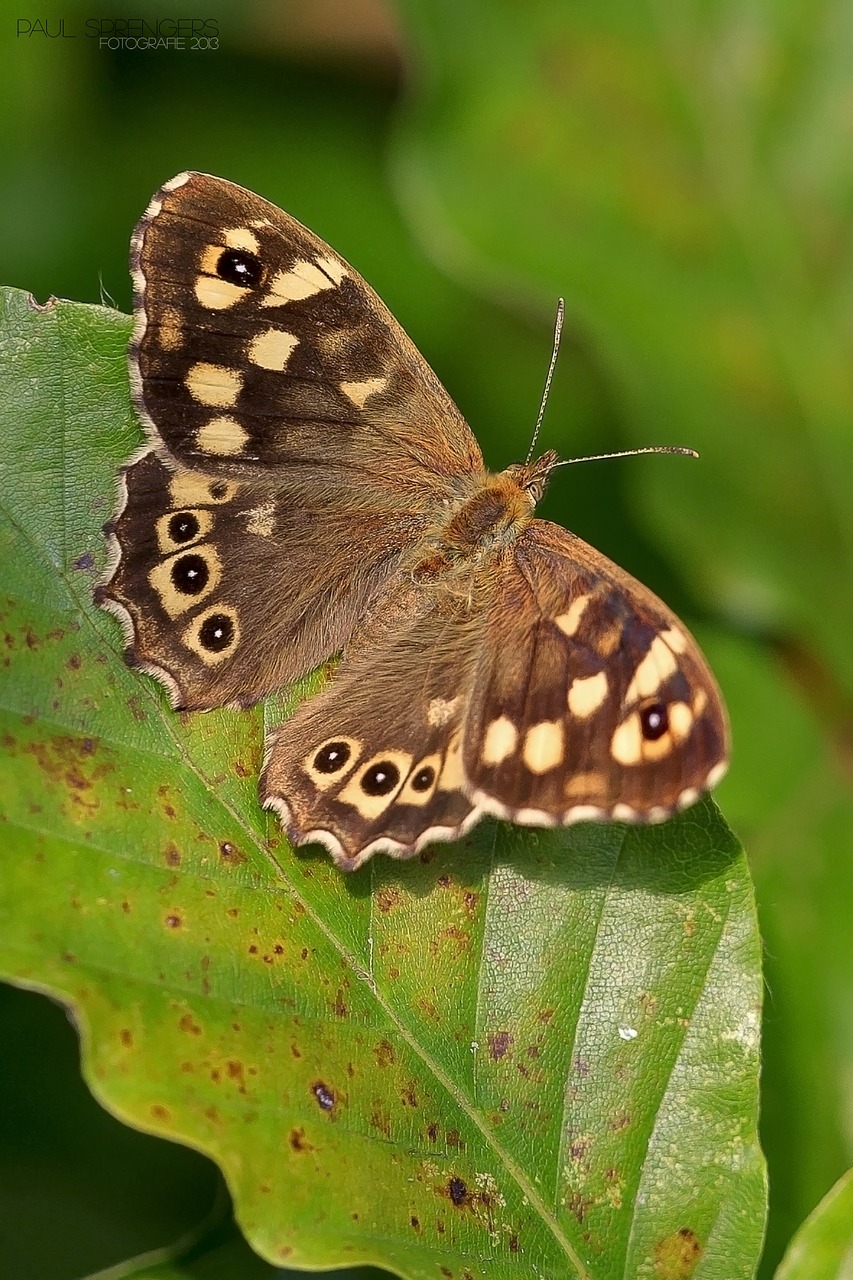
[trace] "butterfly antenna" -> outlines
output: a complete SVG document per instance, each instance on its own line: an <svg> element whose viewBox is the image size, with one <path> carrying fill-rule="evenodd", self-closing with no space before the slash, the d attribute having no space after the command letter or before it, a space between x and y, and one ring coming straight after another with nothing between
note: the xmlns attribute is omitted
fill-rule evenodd
<svg viewBox="0 0 853 1280"><path fill-rule="evenodd" d="M540 431L549 395L560 347L565 313L565 302L563 298L559 298L555 320L552 350L550 362L534 430L527 456L525 462L529 463L534 451Z"/></svg>
<svg viewBox="0 0 853 1280"><path fill-rule="evenodd" d="M561 460L556 462L551 469L563 466L586 462L636 456L646 454L672 454L699 458L699 453L694 449L682 446L659 445L628 449L620 451Z"/></svg>

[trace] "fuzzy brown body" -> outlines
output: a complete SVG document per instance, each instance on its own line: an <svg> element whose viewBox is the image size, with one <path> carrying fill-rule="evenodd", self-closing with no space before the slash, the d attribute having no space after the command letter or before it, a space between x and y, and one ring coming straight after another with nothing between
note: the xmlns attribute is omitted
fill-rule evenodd
<svg viewBox="0 0 853 1280"><path fill-rule="evenodd" d="M718 690L695 641L657 598L574 535L534 516L555 454L491 475L460 412L382 303L350 266L292 218L247 191L206 175L184 174L157 192L131 246L137 318L129 358L134 401L152 445L123 469L120 509L108 528L114 560L97 598L124 623L130 661L161 680L179 707L246 706L338 653L344 655L334 680L271 735L260 783L261 801L277 811L294 843L321 841L343 869L354 869L378 851L409 858L431 840L456 838L486 813L542 826L586 820L658 821L697 799L725 769L728 729Z"/></svg>

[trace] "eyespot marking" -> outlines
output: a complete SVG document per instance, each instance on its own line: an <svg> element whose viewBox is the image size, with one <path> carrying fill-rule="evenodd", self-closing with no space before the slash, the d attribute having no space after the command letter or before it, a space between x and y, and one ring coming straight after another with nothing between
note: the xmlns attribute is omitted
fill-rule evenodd
<svg viewBox="0 0 853 1280"><path fill-rule="evenodd" d="M398 803L420 806L424 806L431 798L437 787L442 758L437 754L433 754L422 759L412 768L398 798Z"/></svg>
<svg viewBox="0 0 853 1280"><path fill-rule="evenodd" d="M238 646L240 637L240 630L236 610L229 606L215 605L194 619L185 630L182 637L185 646L197 655L208 666L216 665L232 655Z"/></svg>
<svg viewBox="0 0 853 1280"><path fill-rule="evenodd" d="M158 546L161 553L171 553L207 536L212 527L213 521L211 513L202 509L185 509L168 513L157 520L156 527Z"/></svg>
<svg viewBox="0 0 853 1280"><path fill-rule="evenodd" d="M338 797L340 802L351 805L364 818L371 821L376 819L390 807L400 789L412 763L412 755L397 751L380 752L364 763L350 778Z"/></svg>
<svg viewBox="0 0 853 1280"><path fill-rule="evenodd" d="M149 582L156 593L164 610L170 617L175 618L196 605L217 587L221 578L221 564L216 548L209 544L196 544L189 550L180 551L154 567L148 575Z"/></svg>
<svg viewBox="0 0 853 1280"><path fill-rule="evenodd" d="M342 776L356 766L362 750L362 743L351 737L340 736L324 742L303 759L303 767L318 789L325 790L337 784Z"/></svg>

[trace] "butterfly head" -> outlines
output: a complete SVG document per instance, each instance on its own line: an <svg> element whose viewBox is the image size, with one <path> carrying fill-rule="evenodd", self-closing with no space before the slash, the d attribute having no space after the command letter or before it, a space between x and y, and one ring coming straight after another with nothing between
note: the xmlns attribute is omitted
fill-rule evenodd
<svg viewBox="0 0 853 1280"><path fill-rule="evenodd" d="M533 461L511 465L504 474L512 478L520 489L527 495L534 507L543 497L551 472L559 463L558 454L553 450L548 450Z"/></svg>

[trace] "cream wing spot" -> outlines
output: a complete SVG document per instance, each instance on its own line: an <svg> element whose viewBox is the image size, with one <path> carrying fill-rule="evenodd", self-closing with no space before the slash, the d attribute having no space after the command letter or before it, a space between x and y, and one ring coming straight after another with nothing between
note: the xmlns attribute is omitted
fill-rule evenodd
<svg viewBox="0 0 853 1280"><path fill-rule="evenodd" d="M643 740L639 715L634 713L619 724L611 739L611 754L618 763L630 766L640 764L643 759Z"/></svg>
<svg viewBox="0 0 853 1280"><path fill-rule="evenodd" d="M253 508L246 512L246 529L248 533L263 537L271 537L275 530L275 503L271 501Z"/></svg>
<svg viewBox="0 0 853 1280"><path fill-rule="evenodd" d="M449 700L437 696L431 700L427 709L427 720L430 726L437 727L442 727L454 717L461 702L461 696L457 694L455 698Z"/></svg>
<svg viewBox="0 0 853 1280"><path fill-rule="evenodd" d="M164 306L160 314L156 326L159 343L163 350L171 352L178 350L184 345L184 328L181 314L176 308L169 306Z"/></svg>
<svg viewBox="0 0 853 1280"><path fill-rule="evenodd" d="M661 632L661 639L677 654L682 654L687 650L688 644L687 638L680 628L673 626Z"/></svg>
<svg viewBox="0 0 853 1280"><path fill-rule="evenodd" d="M248 348L248 357L251 362L262 368L273 371L284 371L292 353L299 344L299 339L287 331L275 328L270 328L252 338Z"/></svg>
<svg viewBox="0 0 853 1280"><path fill-rule="evenodd" d="M657 693L668 678L677 671L678 667L673 651L661 635L657 635L653 640L647 653L637 667L625 695L624 702L626 706L637 700L647 698Z"/></svg>
<svg viewBox="0 0 853 1280"><path fill-rule="evenodd" d="M706 787L709 789L716 787L725 775L728 768L728 761L721 761L710 770L706 780Z"/></svg>
<svg viewBox="0 0 853 1280"><path fill-rule="evenodd" d="M342 392L356 407L363 408L367 400L384 389L387 385L387 377L375 377L361 381L344 381L339 384Z"/></svg>
<svg viewBox="0 0 853 1280"><path fill-rule="evenodd" d="M601 671L591 676L576 678L570 685L567 698L569 710L573 716L583 719L594 713L602 704L607 696L608 688L608 680L605 672Z"/></svg>
<svg viewBox="0 0 853 1280"><path fill-rule="evenodd" d="M572 601L567 611L553 619L554 623L565 635L572 637L576 634L591 597L588 593L578 597Z"/></svg>
<svg viewBox="0 0 853 1280"><path fill-rule="evenodd" d="M452 736L448 745L438 782L438 790L444 792L461 790L465 781L462 763L461 740L458 730Z"/></svg>
<svg viewBox="0 0 853 1280"><path fill-rule="evenodd" d="M187 471L178 471L172 477L169 484L169 492L173 504L176 508L201 506L224 503L233 499L240 487L237 483L230 481L214 480L197 472Z"/></svg>
<svg viewBox="0 0 853 1280"><path fill-rule="evenodd" d="M218 456L229 456L238 455L243 452L250 437L236 419L228 415L220 415L211 419L196 431L196 446L203 452Z"/></svg>
<svg viewBox="0 0 853 1280"><path fill-rule="evenodd" d="M246 296L246 288L221 279L214 275L203 274L197 277L194 287L194 293L199 304L210 310L224 310L233 306Z"/></svg>
<svg viewBox="0 0 853 1280"><path fill-rule="evenodd" d="M246 251L256 255L260 253L260 243L254 232L249 227L236 227L227 230L224 234L224 240L227 247Z"/></svg>
<svg viewBox="0 0 853 1280"><path fill-rule="evenodd" d="M321 271L330 276L336 285L339 285L346 276L347 272L342 262L328 255L317 257L316 262Z"/></svg>
<svg viewBox="0 0 853 1280"><path fill-rule="evenodd" d="M518 730L514 722L505 715L501 715L490 723L485 735L481 752L481 762L488 766L495 766L500 764L515 752L518 740Z"/></svg>
<svg viewBox="0 0 853 1280"><path fill-rule="evenodd" d="M694 714L690 706L684 702L675 702L668 708L669 731L676 743L683 741L688 735L694 722Z"/></svg>
<svg viewBox="0 0 853 1280"><path fill-rule="evenodd" d="M291 302L304 300L320 292L334 287L334 281L315 263L299 259L289 271L279 271L272 279L268 293L261 300L261 306L279 306Z"/></svg>
<svg viewBox="0 0 853 1280"><path fill-rule="evenodd" d="M242 375L239 370L207 362L198 362L189 369L186 378L186 384L191 394L196 401L207 406L221 408L233 406L238 398L242 385Z"/></svg>
<svg viewBox="0 0 853 1280"><path fill-rule="evenodd" d="M522 757L525 764L530 771L538 775L544 774L557 767L564 759L564 729L561 721L544 721L530 727L525 736Z"/></svg>
<svg viewBox="0 0 853 1280"><path fill-rule="evenodd" d="M604 790L604 778L599 772L585 772L568 776L564 785L564 794L567 800L603 795Z"/></svg>

